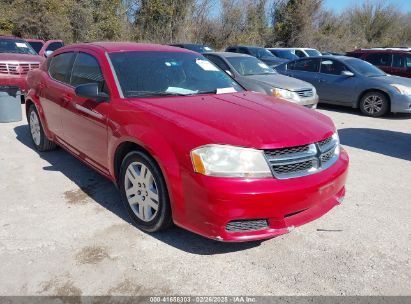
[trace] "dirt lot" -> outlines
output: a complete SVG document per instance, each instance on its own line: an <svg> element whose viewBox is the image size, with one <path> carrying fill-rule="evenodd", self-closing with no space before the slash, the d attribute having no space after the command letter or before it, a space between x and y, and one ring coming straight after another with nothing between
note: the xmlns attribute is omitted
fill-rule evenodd
<svg viewBox="0 0 411 304"><path fill-rule="evenodd" d="M120 202L120 196L112 184L62 150L39 154L33 149L26 121L0 125L0 295L100 295L133 294L156 295L172 294L201 295L411 295L411 115L396 115L381 119L364 118L352 109L324 107L319 111L332 117L338 127L341 140L352 159L345 202L318 220L299 228L287 235L262 242L239 244L217 243L178 228L156 235L145 234L132 226Z"/></svg>

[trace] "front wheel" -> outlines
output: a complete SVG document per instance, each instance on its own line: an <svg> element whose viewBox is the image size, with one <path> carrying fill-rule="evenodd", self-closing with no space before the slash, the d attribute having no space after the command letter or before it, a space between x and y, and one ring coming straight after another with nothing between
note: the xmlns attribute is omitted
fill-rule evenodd
<svg viewBox="0 0 411 304"><path fill-rule="evenodd" d="M120 189L124 205L130 216L137 227L147 232L156 232L169 227L172 223L171 211L168 193L164 178L159 167L151 157L142 151L133 151L126 155L122 163L120 174Z"/></svg>
<svg viewBox="0 0 411 304"><path fill-rule="evenodd" d="M374 117L379 117L383 116L388 112L389 106L388 98L383 94L379 92L369 92L363 96L360 102L360 109L363 114L367 116Z"/></svg>
<svg viewBox="0 0 411 304"><path fill-rule="evenodd" d="M47 151L52 150L56 148L56 144L49 140L45 135L44 130L42 125L37 111L34 105L31 105L28 111L28 121L32 140L35 146L38 151Z"/></svg>

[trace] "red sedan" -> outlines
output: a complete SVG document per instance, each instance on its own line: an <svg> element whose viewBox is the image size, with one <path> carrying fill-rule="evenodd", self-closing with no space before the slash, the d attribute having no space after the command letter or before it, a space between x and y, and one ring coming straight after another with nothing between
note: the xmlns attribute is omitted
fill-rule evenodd
<svg viewBox="0 0 411 304"><path fill-rule="evenodd" d="M340 146L335 127L329 118L313 110L262 94L247 91L200 54L187 50L168 46L128 43L92 43L67 46L55 51L39 69L28 73L30 90L26 101L27 115L34 144L39 151L49 150L59 145L118 185L125 206L137 227L145 231L154 232L169 227L172 223L209 238L227 241L245 241L269 238L286 233L292 229L319 217L341 202L344 196L349 156Z"/></svg>

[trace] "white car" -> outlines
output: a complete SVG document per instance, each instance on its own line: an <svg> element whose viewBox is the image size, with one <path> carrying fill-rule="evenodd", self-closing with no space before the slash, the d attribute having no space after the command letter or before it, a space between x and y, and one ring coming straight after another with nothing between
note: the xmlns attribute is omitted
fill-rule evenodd
<svg viewBox="0 0 411 304"><path fill-rule="evenodd" d="M266 48L270 51L283 50L288 50L292 53L301 58L306 57L310 57L321 56L321 53L317 50L313 48Z"/></svg>

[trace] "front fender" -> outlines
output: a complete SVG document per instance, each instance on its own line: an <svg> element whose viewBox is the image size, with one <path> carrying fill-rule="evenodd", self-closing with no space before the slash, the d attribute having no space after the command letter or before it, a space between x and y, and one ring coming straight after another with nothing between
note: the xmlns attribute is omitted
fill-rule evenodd
<svg viewBox="0 0 411 304"><path fill-rule="evenodd" d="M164 135L144 125L134 124L120 127L111 138L115 138L109 144L109 162L111 165L109 169L112 177L116 180L117 178L115 170L115 157L118 150L122 144L127 142L136 144L145 150L155 159L161 170L164 176L166 184L168 189L174 220L178 220L181 216L179 212L184 209L183 207L184 201L182 185L182 180L181 167L175 151L171 146ZM115 136L120 134L122 136Z"/></svg>

